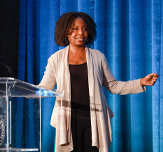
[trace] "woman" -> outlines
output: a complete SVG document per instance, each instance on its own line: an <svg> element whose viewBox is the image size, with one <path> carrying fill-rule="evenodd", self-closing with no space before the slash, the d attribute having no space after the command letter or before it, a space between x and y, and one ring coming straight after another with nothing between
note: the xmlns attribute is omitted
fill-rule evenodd
<svg viewBox="0 0 163 152"><path fill-rule="evenodd" d="M55 41L60 46L67 46L67 47L55 53L49 58L45 73L40 85L42 87L49 89L53 89L57 83L57 90L64 90L65 94L63 98L57 97L53 112L51 119L51 125L56 128L56 146L55 148L56 152L71 152L69 151L78 152L108 152L108 148L112 140L110 119L114 116L108 105L101 86L103 86L112 93L117 94L131 94L143 92L145 91L145 85L153 86L156 81L158 76L156 73L150 74L143 78L136 80L124 82L118 81L113 77L105 57L102 53L97 50L92 49L88 47L93 43L96 37L96 25L90 16L81 12L74 13L73 11L62 15L57 22L55 33Z"/></svg>

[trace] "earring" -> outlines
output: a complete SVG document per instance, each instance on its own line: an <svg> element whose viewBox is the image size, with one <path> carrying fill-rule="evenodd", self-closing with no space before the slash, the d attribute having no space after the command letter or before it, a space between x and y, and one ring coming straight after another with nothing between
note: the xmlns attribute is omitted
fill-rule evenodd
<svg viewBox="0 0 163 152"><path fill-rule="evenodd" d="M65 36L65 42L68 43L68 37Z"/></svg>

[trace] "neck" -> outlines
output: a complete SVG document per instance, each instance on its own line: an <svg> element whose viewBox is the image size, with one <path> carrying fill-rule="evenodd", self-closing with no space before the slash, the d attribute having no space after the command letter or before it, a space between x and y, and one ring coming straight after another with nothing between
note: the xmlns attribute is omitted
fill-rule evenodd
<svg viewBox="0 0 163 152"><path fill-rule="evenodd" d="M78 46L73 46L71 45L70 44L69 49L72 53L81 53L85 52L85 46L80 46L82 47Z"/></svg>

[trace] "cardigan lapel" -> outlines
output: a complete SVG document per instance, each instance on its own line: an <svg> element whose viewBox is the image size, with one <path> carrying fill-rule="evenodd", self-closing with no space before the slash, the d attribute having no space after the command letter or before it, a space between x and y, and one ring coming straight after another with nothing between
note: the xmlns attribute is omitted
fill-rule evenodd
<svg viewBox="0 0 163 152"><path fill-rule="evenodd" d="M95 108L96 110L95 95L95 84L94 69L93 57L91 53L90 48L86 47L86 56L87 60L88 76L88 83L89 87L90 103L90 109L91 121L92 137L92 145L95 146L99 147L98 135L97 130L97 120L96 113Z"/></svg>

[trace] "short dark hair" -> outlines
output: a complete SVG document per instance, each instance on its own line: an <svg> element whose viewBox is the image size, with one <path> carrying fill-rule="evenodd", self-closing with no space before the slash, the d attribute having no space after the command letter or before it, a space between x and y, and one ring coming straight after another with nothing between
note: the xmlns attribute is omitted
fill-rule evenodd
<svg viewBox="0 0 163 152"><path fill-rule="evenodd" d="M68 40L65 40L65 37L70 29L74 21L77 17L81 17L84 21L86 24L88 31L88 38L86 44L87 46L91 46L95 40L97 35L96 29L96 25L92 18L87 14L82 12L67 12L69 13L65 13L61 15L56 24L55 34L55 38L54 38L58 46L65 46L69 45L69 44Z"/></svg>

